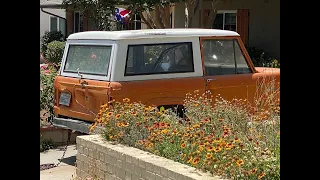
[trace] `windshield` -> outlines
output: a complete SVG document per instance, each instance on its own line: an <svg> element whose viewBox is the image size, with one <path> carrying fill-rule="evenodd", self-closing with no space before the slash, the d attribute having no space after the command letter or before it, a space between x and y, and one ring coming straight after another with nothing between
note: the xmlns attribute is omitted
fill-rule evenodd
<svg viewBox="0 0 320 180"><path fill-rule="evenodd" d="M66 59L66 63L64 67L64 72L82 73L84 74L103 75L107 75L110 59L111 51L112 47L111 46L89 45L70 45L68 51L67 57Z"/></svg>

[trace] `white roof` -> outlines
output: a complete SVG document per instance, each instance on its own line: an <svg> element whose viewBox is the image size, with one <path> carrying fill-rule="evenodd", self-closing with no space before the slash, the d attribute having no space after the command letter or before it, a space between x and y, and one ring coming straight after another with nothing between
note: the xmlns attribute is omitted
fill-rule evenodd
<svg viewBox="0 0 320 180"><path fill-rule="evenodd" d="M188 28L184 29L151 29L133 30L111 31L88 31L76 33L69 35L68 39L106 39L110 40L129 39L151 38L174 37L188 37L192 36L196 37L211 36L239 36L238 32L224 30L212 29L195 29Z"/></svg>

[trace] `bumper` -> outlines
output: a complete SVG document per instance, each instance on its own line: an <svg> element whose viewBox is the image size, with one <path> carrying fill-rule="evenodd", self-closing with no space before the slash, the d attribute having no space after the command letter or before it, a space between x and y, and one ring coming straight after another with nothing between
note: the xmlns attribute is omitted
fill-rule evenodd
<svg viewBox="0 0 320 180"><path fill-rule="evenodd" d="M62 118L54 117L53 122L53 124L54 126L66 129L68 129L84 133L89 134L91 134L91 132L89 132L89 129L92 124L93 123L78 120Z"/></svg>

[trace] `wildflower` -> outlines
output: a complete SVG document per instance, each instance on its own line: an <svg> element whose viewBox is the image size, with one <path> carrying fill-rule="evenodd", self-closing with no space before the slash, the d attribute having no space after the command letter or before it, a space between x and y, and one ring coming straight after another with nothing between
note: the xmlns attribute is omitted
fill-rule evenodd
<svg viewBox="0 0 320 180"><path fill-rule="evenodd" d="M219 138L215 138L214 143L219 143L223 140L222 139L218 137Z"/></svg>
<svg viewBox="0 0 320 180"><path fill-rule="evenodd" d="M108 114L107 112L107 117L109 117L113 115L113 112L109 112Z"/></svg>
<svg viewBox="0 0 320 180"><path fill-rule="evenodd" d="M184 144L183 142L180 147L183 148L187 147L186 146L185 142Z"/></svg>
<svg viewBox="0 0 320 180"><path fill-rule="evenodd" d="M116 123L117 127L122 127L122 123L119 121Z"/></svg>
<svg viewBox="0 0 320 180"><path fill-rule="evenodd" d="M214 150L214 147L212 146L208 146L207 149L208 152L210 152Z"/></svg>
<svg viewBox="0 0 320 180"><path fill-rule="evenodd" d="M135 111L131 113L132 115L136 116L137 114L137 112Z"/></svg>
<svg viewBox="0 0 320 180"><path fill-rule="evenodd" d="M118 114L115 116L117 120L118 119L121 117L121 114Z"/></svg>
<svg viewBox="0 0 320 180"><path fill-rule="evenodd" d="M203 150L203 146L199 146L198 149L201 153Z"/></svg>
<svg viewBox="0 0 320 180"><path fill-rule="evenodd" d="M112 139L113 137L114 136L110 135L109 138Z"/></svg>
<svg viewBox="0 0 320 180"><path fill-rule="evenodd" d="M241 159L240 159L236 161L236 165L238 166L242 166L240 165L244 164L244 161Z"/></svg>
<svg viewBox="0 0 320 180"><path fill-rule="evenodd" d="M222 150L221 147L217 147L215 148L214 149L215 152L220 152Z"/></svg>
<svg viewBox="0 0 320 180"><path fill-rule="evenodd" d="M200 128L200 125L199 124L195 124L194 126L193 124L193 128Z"/></svg>
<svg viewBox="0 0 320 180"><path fill-rule="evenodd" d="M208 123L210 121L207 117L206 119L202 120L203 123Z"/></svg>
<svg viewBox="0 0 320 180"><path fill-rule="evenodd" d="M136 122L136 126L139 126L141 124L138 122Z"/></svg>
<svg viewBox="0 0 320 180"><path fill-rule="evenodd" d="M253 175L254 174L257 172L257 169L255 168L250 171Z"/></svg>
<svg viewBox="0 0 320 180"><path fill-rule="evenodd" d="M240 139L237 137L235 137L234 142L240 142Z"/></svg>
<svg viewBox="0 0 320 180"><path fill-rule="evenodd" d="M181 158L183 161L186 156L186 154L182 154L184 155L181 155Z"/></svg>
<svg viewBox="0 0 320 180"><path fill-rule="evenodd" d="M219 122L221 122L225 119L222 118L217 119Z"/></svg>
<svg viewBox="0 0 320 180"><path fill-rule="evenodd" d="M124 97L123 102L127 103L131 101L130 100L129 98L125 98Z"/></svg>
<svg viewBox="0 0 320 180"><path fill-rule="evenodd" d="M129 123L128 122L124 122L123 124L122 122L122 126L127 127L129 126Z"/></svg>
<svg viewBox="0 0 320 180"><path fill-rule="evenodd" d="M92 124L90 128L90 132L92 132L94 129L96 125L96 123Z"/></svg>
<svg viewBox="0 0 320 180"><path fill-rule="evenodd" d="M206 156L207 159L211 159L212 158L212 154L211 153L207 153Z"/></svg>
<svg viewBox="0 0 320 180"><path fill-rule="evenodd" d="M193 159L192 164L195 165L199 163L200 162L200 158L198 157L197 157Z"/></svg>
<svg viewBox="0 0 320 180"><path fill-rule="evenodd" d="M190 163L191 162L193 158L192 157L188 157L187 159L187 163Z"/></svg>
<svg viewBox="0 0 320 180"><path fill-rule="evenodd" d="M260 179L265 176L265 173L261 172L263 173L261 173L258 175L258 179Z"/></svg>
<svg viewBox="0 0 320 180"><path fill-rule="evenodd" d="M198 103L194 103L194 107L197 107L199 104Z"/></svg>
<svg viewBox="0 0 320 180"><path fill-rule="evenodd" d="M233 146L233 144L231 143L227 143L229 144L226 144L225 148L226 150L230 150Z"/></svg>

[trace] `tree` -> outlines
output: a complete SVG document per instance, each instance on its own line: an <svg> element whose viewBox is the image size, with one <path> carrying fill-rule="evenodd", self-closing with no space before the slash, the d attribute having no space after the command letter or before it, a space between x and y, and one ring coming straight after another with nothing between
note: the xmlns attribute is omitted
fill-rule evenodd
<svg viewBox="0 0 320 180"><path fill-rule="evenodd" d="M99 30L113 30L109 27L114 21L111 15L114 14L115 7L118 5L125 5L130 10L132 14L139 14L142 20L141 22L146 24L150 28L154 29L165 28L171 28L170 19L170 7L173 3L180 2L185 2L185 27L188 28L194 27L192 25L195 14L200 12L203 16L202 5L204 0L63 0L63 4L65 5L65 8L76 10L83 12L86 11L91 12L96 25ZM208 20L205 24L202 17L201 19L200 26L202 28L211 28L217 12L216 5L221 0L212 0L211 7L209 14ZM130 18L129 21L133 21Z"/></svg>

